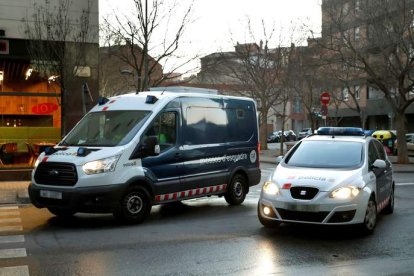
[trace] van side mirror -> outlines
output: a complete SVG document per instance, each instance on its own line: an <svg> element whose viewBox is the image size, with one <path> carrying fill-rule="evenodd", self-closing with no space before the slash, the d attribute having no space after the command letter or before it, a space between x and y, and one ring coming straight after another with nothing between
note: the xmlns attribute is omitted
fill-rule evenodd
<svg viewBox="0 0 414 276"><path fill-rule="evenodd" d="M276 158L276 163L281 163L281 162L283 158L283 156L279 156L277 157Z"/></svg>
<svg viewBox="0 0 414 276"><path fill-rule="evenodd" d="M143 158L150 156L155 156L159 155L160 151L160 146L158 141L158 137L154 136L148 136L139 145L131 156L130 159Z"/></svg>

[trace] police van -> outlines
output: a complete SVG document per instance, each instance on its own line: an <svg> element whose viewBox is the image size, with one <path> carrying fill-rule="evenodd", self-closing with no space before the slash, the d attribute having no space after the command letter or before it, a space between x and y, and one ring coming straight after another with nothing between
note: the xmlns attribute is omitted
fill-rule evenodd
<svg viewBox="0 0 414 276"><path fill-rule="evenodd" d="M223 196L229 205L237 205L243 202L250 187L259 183L260 179L259 156L259 135L255 101L249 98L218 95L216 91L193 88L162 88L146 92L134 93L100 99L99 103L88 113L79 122L57 146L48 149L37 158L29 190L30 199L34 206L47 209L56 216L71 216L77 212L102 213L113 213L115 217L129 223L141 223L149 214L152 206L172 202L213 195Z"/></svg>

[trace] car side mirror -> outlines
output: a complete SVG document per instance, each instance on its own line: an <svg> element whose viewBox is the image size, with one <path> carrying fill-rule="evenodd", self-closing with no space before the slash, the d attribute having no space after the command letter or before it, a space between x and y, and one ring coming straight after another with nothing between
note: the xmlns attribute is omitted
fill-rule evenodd
<svg viewBox="0 0 414 276"><path fill-rule="evenodd" d="M281 163L282 159L283 161L283 156L279 156L277 157L276 158L276 163Z"/></svg>
<svg viewBox="0 0 414 276"><path fill-rule="evenodd" d="M386 167L386 163L385 161L380 159L376 159L372 165L372 168L383 169L387 168Z"/></svg>

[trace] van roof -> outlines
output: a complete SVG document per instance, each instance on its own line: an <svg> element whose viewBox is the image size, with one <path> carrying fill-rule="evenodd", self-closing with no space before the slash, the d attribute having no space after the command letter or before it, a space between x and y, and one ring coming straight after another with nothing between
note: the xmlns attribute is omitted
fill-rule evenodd
<svg viewBox="0 0 414 276"><path fill-rule="evenodd" d="M139 93L133 92L121 95L113 96L108 99L102 104L98 104L93 107L91 111L92 112L111 110L153 110L157 106L163 106L172 100L179 97L198 97L207 98L230 99L234 99L254 101L251 98L231 96L209 93L199 93L203 90L196 89L192 90L187 88L185 92L175 88L171 90L167 87L163 87L159 89L161 90L140 92ZM152 102L147 102L147 96L155 96L156 100Z"/></svg>

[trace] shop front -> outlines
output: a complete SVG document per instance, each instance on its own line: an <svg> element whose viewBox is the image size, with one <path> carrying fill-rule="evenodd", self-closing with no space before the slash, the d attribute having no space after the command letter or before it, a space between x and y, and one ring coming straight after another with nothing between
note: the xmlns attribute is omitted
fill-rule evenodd
<svg viewBox="0 0 414 276"><path fill-rule="evenodd" d="M16 60L3 60L0 64L0 70L2 77L0 80L0 171L9 173L14 171L18 171L22 172L31 170L37 157L46 147L55 145L61 139L61 109L60 104L61 95L59 85L52 81L40 77L32 70L28 61Z"/></svg>

